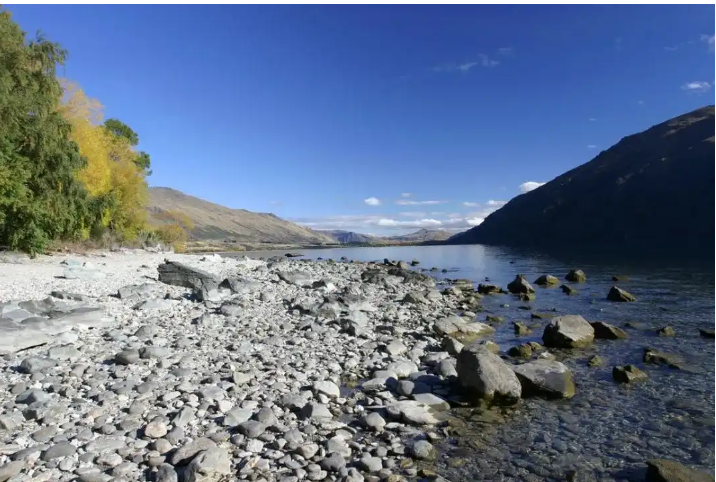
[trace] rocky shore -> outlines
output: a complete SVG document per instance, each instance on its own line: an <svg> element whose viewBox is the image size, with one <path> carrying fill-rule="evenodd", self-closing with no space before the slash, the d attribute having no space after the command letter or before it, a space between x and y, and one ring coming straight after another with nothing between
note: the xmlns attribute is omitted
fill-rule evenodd
<svg viewBox="0 0 716 482"><path fill-rule="evenodd" d="M441 283L403 262L365 263L327 260L314 262L281 257L263 260L137 252L125 252L77 257L3 258L0 282L0 481L218 481L241 480L274 481L324 480L361 481L442 480L435 468L447 436L462 427L457 413L467 406L498 415L532 396L557 402L573 397L578 389L572 372L561 360L565 351L583 348L598 339L618 340L628 336L621 328L570 314L534 314L533 324L513 323L516 335L540 330L542 343L533 341L509 347L497 346L489 337L503 321L499 316L481 314L483 297L505 292L501 287L462 280ZM711 476L668 460L643 461L647 480L714 480ZM613 366L613 383L637 383L647 377L636 365ZM518 275L506 289L515 300L532 301L536 292L527 279ZM645 352L643 362L678 368L683 360L654 350ZM604 295L614 302L634 302L634 297L616 286ZM561 281L545 274L534 284L555 285ZM574 284L587 280L581 270L568 275ZM560 475L577 481L577 474L565 473ZM713 330L700 336L713 338Z"/></svg>

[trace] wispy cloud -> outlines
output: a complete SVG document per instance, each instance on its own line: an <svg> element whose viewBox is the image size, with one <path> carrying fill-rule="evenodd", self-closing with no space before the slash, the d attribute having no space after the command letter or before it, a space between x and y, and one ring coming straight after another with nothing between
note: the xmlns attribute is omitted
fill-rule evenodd
<svg viewBox="0 0 716 482"><path fill-rule="evenodd" d="M614 46L615 50L619 51L623 50L623 42L621 37L618 37L614 39Z"/></svg>
<svg viewBox="0 0 716 482"><path fill-rule="evenodd" d="M372 206L377 206L381 205L381 201L378 198L374 197L370 197L364 200L365 204Z"/></svg>
<svg viewBox="0 0 716 482"><path fill-rule="evenodd" d="M419 218L423 218L429 215L425 212L419 212L415 211L417 212L402 212L398 213L399 215L404 217Z"/></svg>
<svg viewBox="0 0 716 482"><path fill-rule="evenodd" d="M645 101L643 100L638 100L637 103L639 105L644 105L645 103Z"/></svg>
<svg viewBox="0 0 716 482"><path fill-rule="evenodd" d="M522 193L526 193L531 191L545 184L546 183L542 182L529 181L520 185L519 188Z"/></svg>
<svg viewBox="0 0 716 482"><path fill-rule="evenodd" d="M714 44L715 38L713 34L710 35L704 34L700 36L700 40L708 45L710 53L714 51Z"/></svg>
<svg viewBox="0 0 716 482"><path fill-rule="evenodd" d="M282 204L282 202L278 201L270 201L270 203L269 204L273 206L281 206Z"/></svg>
<svg viewBox="0 0 716 482"><path fill-rule="evenodd" d="M463 202L462 205L466 207L478 207L480 204L481 203L473 202Z"/></svg>
<svg viewBox="0 0 716 482"><path fill-rule="evenodd" d="M597 121L597 119L593 117L590 117L588 120L588 121L593 122Z"/></svg>
<svg viewBox="0 0 716 482"><path fill-rule="evenodd" d="M411 195L411 193L403 192L405 193L401 193L401 197L406 198L410 197Z"/></svg>
<svg viewBox="0 0 716 482"><path fill-rule="evenodd" d="M509 201L495 200L488 200L488 202L486 203L488 206L499 207L504 206Z"/></svg>
<svg viewBox="0 0 716 482"><path fill-rule="evenodd" d="M429 200L425 201L418 201L412 200L400 199L396 201L396 204L401 205L433 205L446 204L448 201Z"/></svg>
<svg viewBox="0 0 716 482"><path fill-rule="evenodd" d="M710 90L711 86L708 82L704 81L691 81L683 84L681 88L686 91L698 94L702 94Z"/></svg>
<svg viewBox="0 0 716 482"><path fill-rule="evenodd" d="M457 71L465 73L475 67L479 65L479 62L470 61L459 64L451 63L444 64L431 68L432 71L437 72L455 72Z"/></svg>
<svg viewBox="0 0 716 482"><path fill-rule="evenodd" d="M590 144L586 146L588 147L586 148L591 149L596 149L597 146L593 144Z"/></svg>
<svg viewBox="0 0 716 482"><path fill-rule="evenodd" d="M482 53L481 53L477 55L480 59L480 62L483 67L493 67L497 66L500 62L496 60L492 59L487 55Z"/></svg>
<svg viewBox="0 0 716 482"><path fill-rule="evenodd" d="M497 50L498 55L507 56L507 57L515 55L514 54L514 48L512 47L502 47Z"/></svg>

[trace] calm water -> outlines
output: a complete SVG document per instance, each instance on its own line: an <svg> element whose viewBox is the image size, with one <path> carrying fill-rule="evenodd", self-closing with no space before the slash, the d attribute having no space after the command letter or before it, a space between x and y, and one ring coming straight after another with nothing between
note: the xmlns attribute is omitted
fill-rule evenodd
<svg viewBox="0 0 716 482"><path fill-rule="evenodd" d="M701 264L664 263L654 259L627 262L572 258L559 259L500 248L473 245L467 246L396 247L290 251L304 253L306 258L373 260L420 260L420 268L449 269L448 273L432 273L438 278L468 278L477 283L487 279L504 287L519 272L532 281L544 273L563 278L570 268L581 268L587 275L587 283L577 285L578 296L566 296L557 288L537 288L537 299L529 304L536 313L555 309L560 314L580 314L590 321L602 320L622 327L627 321L638 323L639 328L627 328L629 340L598 340L591 349L557 354L573 370L578 394L569 401L525 400L518 409L495 417L460 412L466 423L462 434L448 436L441 448L443 455L435 469L450 480L563 480L568 471L577 470L578 480L643 480L643 461L652 458L668 458L713 473L714 465L714 340L699 337L698 328L714 328L714 283L713 258ZM487 312L500 315L507 321L498 326L494 338L505 352L510 346L541 338L543 320L530 320L530 311L518 308L524 304L507 295L484 298L485 313L477 314L481 321ZM694 370L685 371L642 364L643 348L648 346L683 356ZM611 378L612 366L633 363L648 372L649 382L619 387ZM605 299L614 274L628 276L628 281L616 283L637 297L637 303L609 303ZM529 337L514 337L511 321L540 324ZM678 334L674 339L655 336L655 328L671 324ZM594 353L605 359L604 367L589 368L585 362ZM285 254L281 252L246 253L252 257Z"/></svg>

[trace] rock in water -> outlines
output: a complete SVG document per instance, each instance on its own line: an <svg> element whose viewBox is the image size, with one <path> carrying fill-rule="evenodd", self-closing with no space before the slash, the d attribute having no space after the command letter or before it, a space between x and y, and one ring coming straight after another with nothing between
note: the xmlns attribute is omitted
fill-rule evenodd
<svg viewBox="0 0 716 482"><path fill-rule="evenodd" d="M607 323L596 321L598 322L591 322L590 324L594 330L596 340L597 339L623 339L628 338L627 333L622 329Z"/></svg>
<svg viewBox="0 0 716 482"><path fill-rule="evenodd" d="M575 295L577 294L577 290L565 284L564 284L560 286L560 288L562 291L564 293L568 295Z"/></svg>
<svg viewBox="0 0 716 482"><path fill-rule="evenodd" d="M664 459L653 459L646 462L647 466L647 471L645 481L648 482L713 482L714 478L712 475L691 469L675 461Z"/></svg>
<svg viewBox="0 0 716 482"><path fill-rule="evenodd" d="M209 292L218 288L218 280L211 274L205 271L193 268L181 263L167 260L157 268L159 273L158 280L166 284L184 287L199 291L203 290Z"/></svg>
<svg viewBox="0 0 716 482"><path fill-rule="evenodd" d="M577 269L571 269L565 278L567 281L581 283L586 281L586 277L585 273L581 270Z"/></svg>
<svg viewBox="0 0 716 482"><path fill-rule="evenodd" d="M557 284L559 284L559 280L557 277L549 275L543 275L536 279L534 283L541 286L549 286Z"/></svg>
<svg viewBox="0 0 716 482"><path fill-rule="evenodd" d="M514 280L507 285L508 291L513 294L530 293L534 293L534 289L523 275L518 274Z"/></svg>
<svg viewBox="0 0 716 482"><path fill-rule="evenodd" d="M564 399L573 397L575 394L575 386L572 380L572 373L565 365L560 362L540 359L535 361L513 367L514 371L522 385L522 391L523 395L540 395L550 398Z"/></svg>
<svg viewBox="0 0 716 482"><path fill-rule="evenodd" d="M633 365L628 365L624 366L620 366L614 367L612 374L615 381L622 383L630 383L647 380L648 378L647 374L635 366Z"/></svg>
<svg viewBox="0 0 716 482"><path fill-rule="evenodd" d="M499 357L480 344L471 344L463 349L457 356L457 370L459 380L462 386L473 393L477 399L488 403L507 404L514 404L519 401L521 394L521 385L512 369Z"/></svg>
<svg viewBox="0 0 716 482"><path fill-rule="evenodd" d="M486 295L493 294L500 294L504 292L500 287L495 285L489 284L485 284L479 283L477 290L478 293Z"/></svg>
<svg viewBox="0 0 716 482"><path fill-rule="evenodd" d="M685 367L685 364L682 358L678 355L657 351L651 348L644 348L643 363L648 363L668 366L672 368L681 369Z"/></svg>
<svg viewBox="0 0 716 482"><path fill-rule="evenodd" d="M711 338L711 339L715 338L716 333L715 333L714 329L699 329L700 336L704 338Z"/></svg>
<svg viewBox="0 0 716 482"><path fill-rule="evenodd" d="M666 326L657 330L657 334L658 336L667 337L671 337L676 336L676 332L674 328L670 326Z"/></svg>
<svg viewBox="0 0 716 482"><path fill-rule="evenodd" d="M546 326L543 335L543 341L545 346L557 348L572 348L585 347L593 342L595 335L594 329L581 315L567 315L558 317L552 319L550 323Z"/></svg>
<svg viewBox="0 0 716 482"><path fill-rule="evenodd" d="M620 302L633 302L637 299L632 295L624 290L621 289L616 286L612 286L607 296L607 300L611 301Z"/></svg>

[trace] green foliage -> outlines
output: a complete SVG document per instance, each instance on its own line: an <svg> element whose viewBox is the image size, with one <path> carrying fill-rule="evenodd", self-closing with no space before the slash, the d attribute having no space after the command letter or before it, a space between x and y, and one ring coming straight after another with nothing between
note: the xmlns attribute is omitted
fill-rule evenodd
<svg viewBox="0 0 716 482"><path fill-rule="evenodd" d="M187 215L179 211L173 210L162 212L154 217L162 223L155 230L157 237L164 243L173 247L176 252L184 252L186 248L186 243L188 234L194 227L194 223Z"/></svg>
<svg viewBox="0 0 716 482"><path fill-rule="evenodd" d="M104 123L104 127L115 136L119 138L126 139L130 146L135 147L139 144L139 137L137 133L126 124L117 119L112 118L106 120ZM147 175L151 175L151 171L150 168L151 162L149 154L143 151L138 152L134 161L135 165Z"/></svg>
<svg viewBox="0 0 716 482"><path fill-rule="evenodd" d="M67 54L58 44L50 42L38 35L37 40L26 42L24 33L5 10L0 12L0 245L33 253L42 250L51 239L74 239L80 237L83 228L91 217L88 195L83 186L76 178L76 172L84 167L86 161L80 154L77 146L70 138L71 126L57 110L62 94L62 88L55 76L56 66L64 64Z"/></svg>

